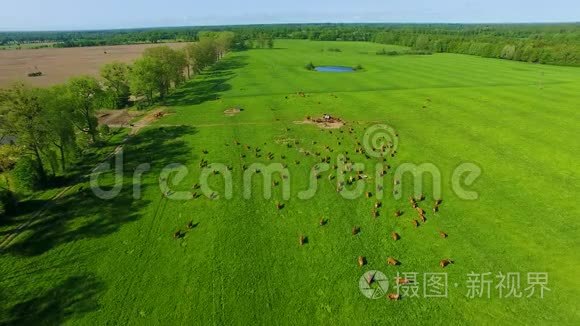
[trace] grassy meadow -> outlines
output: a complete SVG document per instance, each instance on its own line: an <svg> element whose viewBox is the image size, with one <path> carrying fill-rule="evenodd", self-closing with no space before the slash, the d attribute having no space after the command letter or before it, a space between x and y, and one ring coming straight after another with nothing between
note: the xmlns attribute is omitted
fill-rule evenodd
<svg viewBox="0 0 580 326"><path fill-rule="evenodd" d="M497 60L455 54L380 56L375 52L402 48L369 43L290 41L276 41L276 49L232 52L212 69L178 89L164 104L169 114L130 139L124 148L124 188L113 200L100 200L90 192L87 181L60 199L0 252L0 324L255 324L522 324L576 325L579 321L580 269L578 206L580 141L580 69ZM381 160L354 152L366 129L378 123L391 125L399 135L397 156L386 159L391 168L385 177L385 194L377 219L371 215L377 198L343 199L336 191L336 182L328 178L337 171L322 172L316 196L302 201L296 194L308 188L310 169L328 155L334 165L339 153L365 165L374 180L374 166ZM359 292L359 278L369 270L382 270L392 281L397 272L449 273L448 298L413 298L369 300ZM167 200L159 189L160 171L170 163L187 165L190 173L171 189L189 191L199 182L200 160L232 166L233 198L213 200L204 197L183 201ZM549 283L545 298L499 298L494 288L490 298L466 298L468 273L492 273L507 272L522 272L522 291L528 272L549 272ZM432 163L441 171L443 204L437 214L432 213L434 198L430 178L425 178L425 200L418 204L427 211L427 222L416 228L410 222L417 217L407 199L414 192L411 177L405 176L401 200L393 197L394 170L403 163ZM253 178L251 199L243 198L242 177L243 165L279 163L288 165L292 197L287 201L282 200L281 186L275 187L271 199L264 199L261 176ZM480 194L478 200L463 201L451 190L453 169L468 161L482 168L482 175L468 188ZM343 129L324 129L302 122L306 116L319 117L326 112L347 122ZM303 68L309 62L319 65L363 66L363 70L351 73L318 73ZM140 198L133 197L132 174L142 162L152 164L144 175ZM223 176L211 175L210 186L223 195ZM0 227L1 237L16 227L16 223ZM450 257L455 263L442 270L439 261ZM231 117L223 111L233 107L244 109ZM399 259L400 266L387 266L387 257ZM365 256L369 264L359 269L358 256ZM177 229L187 232L182 240L173 237ZM298 243L301 234L309 239L303 247ZM398 232L402 238L395 243L390 233ZM355 225L362 231L356 237L350 233ZM370 180L365 191L376 193ZM399 209L405 214L397 219L393 214ZM438 235L441 230L450 236L445 240ZM110 174L103 180L111 185L113 179ZM191 231L185 226L191 221L196 225ZM326 226L319 226L320 219L328 219Z"/></svg>

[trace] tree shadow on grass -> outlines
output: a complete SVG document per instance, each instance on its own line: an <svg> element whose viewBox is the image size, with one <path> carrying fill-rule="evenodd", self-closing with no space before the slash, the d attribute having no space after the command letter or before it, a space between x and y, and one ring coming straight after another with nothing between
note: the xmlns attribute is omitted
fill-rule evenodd
<svg viewBox="0 0 580 326"><path fill-rule="evenodd" d="M124 162L123 167L123 187L118 196L108 200L97 198L92 189L82 188L76 192L68 194L50 203L48 209L32 223L22 230L22 234L10 245L1 252L24 256L34 256L42 254L62 244L85 239L102 237L116 232L125 224L137 221L142 217L141 210L151 202L147 200L134 198L133 185L133 174L140 164L149 164L153 167L163 167L172 163L182 163L190 160L192 151L190 146L182 137L196 134L196 128L185 126L146 129L128 142L123 153ZM105 177L102 186L104 190L112 188L114 177L111 172L111 177ZM114 167L114 157L111 163Z"/></svg>
<svg viewBox="0 0 580 326"><path fill-rule="evenodd" d="M247 65L247 56L237 55L238 56L227 57L185 84L171 94L164 102L165 105L174 106L197 105L209 101L220 99L220 94L231 89L231 85L227 82L235 77L237 70Z"/></svg>
<svg viewBox="0 0 580 326"><path fill-rule="evenodd" d="M73 276L68 278L53 288L38 296L34 297L28 297L26 300L15 305L0 315L0 325L58 325L62 324L71 317L98 310L99 306L98 301L98 296L105 290L105 286L102 281L91 275L85 275L81 276Z"/></svg>

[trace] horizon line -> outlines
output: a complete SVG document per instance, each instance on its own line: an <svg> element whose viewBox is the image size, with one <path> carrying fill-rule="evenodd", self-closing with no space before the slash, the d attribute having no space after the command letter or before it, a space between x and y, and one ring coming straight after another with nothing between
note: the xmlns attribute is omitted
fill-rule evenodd
<svg viewBox="0 0 580 326"><path fill-rule="evenodd" d="M191 25L167 25L124 27L102 28L56 29L20 30L14 29L0 29L0 33L32 33L55 32L88 32L111 31L136 30L147 30L177 28L205 28L218 27L222 28L233 27L264 26L299 25L475 25L550 25L573 24L580 24L580 21L539 21L517 22L487 22L483 21L479 22L393 22L324 22L288 22L266 23L251 23L229 24L213 24Z"/></svg>

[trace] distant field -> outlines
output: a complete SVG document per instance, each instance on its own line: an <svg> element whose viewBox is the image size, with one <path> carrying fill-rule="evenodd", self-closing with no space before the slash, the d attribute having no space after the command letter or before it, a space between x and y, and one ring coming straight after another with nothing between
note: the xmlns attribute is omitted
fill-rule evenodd
<svg viewBox="0 0 580 326"><path fill-rule="evenodd" d="M124 190L113 200L99 200L88 191L71 192L28 227L0 255L0 324L237 325L263 324L268 325L577 325L580 318L577 307L580 294L579 210L580 184L580 110L580 69L513 62L455 54L376 56L378 49L396 50L400 47L348 42L277 41L275 49L231 53L212 69L178 89L163 103L169 114L143 130L124 146ZM373 173L365 190L374 194L349 201L337 194L336 171L322 171L317 194L310 200L297 199L297 193L309 188L311 168L328 155L333 165L341 153L371 170L383 160L356 152L367 129L378 123L391 125L399 135L398 155L386 159L391 168L384 178L386 192L376 218L372 213L376 203ZM210 186L223 197L215 201L205 197L181 201L165 199L159 186L161 170L170 163L184 164L191 172L171 189L192 192L199 181L201 160L229 165L233 176L233 199L225 200L223 176L210 174ZM431 211L435 200L429 176L424 179L425 200L418 204L427 211L427 221L416 228L410 223L419 217L406 198L413 194L411 177L403 178L402 199L393 198L394 169L406 163L433 163L442 173L442 205L436 213ZM401 301L369 300L360 293L359 280L365 271L379 270L388 275L393 293L396 273L418 272L419 298L404 294ZM245 200L242 191L243 166L255 163L288 165L292 197L283 201L279 174L270 200L263 197L262 177L256 175L250 186L254 195ZM527 272L549 272L548 289L544 297L500 298L496 289L498 273L521 273L521 292L527 285ZM468 188L480 194L476 201L463 200L451 189L453 169L466 161L482 168L482 176ZM467 298L468 273L494 273L490 298ZM448 298L424 298L424 273L448 273ZM302 123L306 116L318 117L327 112L347 121L341 132ZM310 60L316 65L363 66L363 71L345 74L309 72L304 67ZM133 197L133 174L142 163L151 163L151 171L144 174L141 198ZM19 224L8 220L0 231L2 237ZM443 270L438 263L445 257L456 262ZM237 115L223 114L229 108L244 109ZM399 259L399 266L388 266L387 257ZM177 229L187 232L183 239L173 239ZM368 264L360 269L357 257L365 256ZM301 234L309 240L303 247L298 243ZM395 242L390 233L398 232L402 238ZM360 227L360 234L352 236L354 226ZM393 215L398 209L405 213L400 218ZM441 238L439 231L447 231L448 239ZM340 48L342 52L328 52L329 48ZM112 185L111 175L104 182Z"/></svg>
<svg viewBox="0 0 580 326"><path fill-rule="evenodd" d="M54 48L11 50L0 51L0 88L16 81L24 81L34 86L48 86L64 82L72 77L84 74L93 75L98 75L101 66L112 61L131 62L140 56L144 49L154 46L158 46L161 44L142 44L138 45L128 45L73 48ZM28 73L35 72L38 68L44 76L34 78L28 77ZM163 43L176 49L182 47L185 43Z"/></svg>

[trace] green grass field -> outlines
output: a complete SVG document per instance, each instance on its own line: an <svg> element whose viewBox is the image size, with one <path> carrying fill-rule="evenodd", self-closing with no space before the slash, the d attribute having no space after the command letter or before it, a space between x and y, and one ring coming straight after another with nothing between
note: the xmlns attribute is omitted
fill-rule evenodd
<svg viewBox="0 0 580 326"><path fill-rule="evenodd" d="M93 197L87 186L60 199L48 212L25 229L8 248L0 252L0 323L93 324L380 324L546 324L571 325L579 323L580 267L578 219L580 135L580 69L539 65L451 54L424 56L378 56L374 53L385 46L367 43L332 43L301 41L278 41L275 49L231 53L213 69L180 88L166 102L170 114L138 134L125 146L124 189L116 199L104 201ZM310 168L321 160L305 150L335 159L341 152L370 169L380 160L354 153L367 128L379 123L395 127L400 138L397 156L386 161L392 167L385 179L386 193L378 219L370 215L377 198L342 199L324 171L317 194L310 200L297 199L297 193L308 188ZM234 182L233 199L172 201L162 197L158 184L160 171L170 163L182 163L191 173L172 189L189 191L198 180L201 160L231 165ZM369 270L383 271L392 281L397 272L418 272L423 294L422 273L448 273L448 298L366 299L359 290L359 278ZM496 273L521 272L523 290L528 272L549 272L549 290L543 298L500 298L494 288L490 298L467 298L467 274L480 273ZM417 217L407 200L413 188L410 176L403 179L402 199L396 200L391 193L395 169L403 163L432 163L441 171L443 204L438 214L430 212L434 201L430 178L425 178L425 201L418 204L427 210L427 222L416 229L410 222ZM263 199L261 177L253 179L251 200L242 198L242 166L258 162L288 164L292 198L283 202L280 187L275 187L272 199ZM469 189L480 193L476 201L461 200L451 189L452 171L463 162L474 162L484 172ZM341 132L295 122L329 113L347 121ZM316 65L364 66L364 71L342 74L310 72L303 68L310 60ZM145 174L141 199L133 198L132 174L140 163L151 163L151 171ZM223 194L223 176L211 176L210 185ZM226 116L223 111L234 106L245 109L238 115ZM456 263L442 270L438 263L448 257ZM188 232L182 240L172 238L177 228ZM388 256L400 260L400 266L387 266ZM369 264L359 269L358 256L365 256ZM393 230L402 236L398 242L391 240ZM301 234L309 239L305 246L298 244ZM356 237L350 233L355 225L362 229ZM198 225L190 231L185 226L190 220ZM448 233L448 239L439 238L439 229ZM401 218L392 216L397 209L405 212ZM321 218L329 219L327 226L318 226ZM261 148L261 157L255 158L255 147ZM278 201L286 203L281 211L275 206ZM322 51L332 47L343 52ZM369 181L367 191L374 191Z"/></svg>

